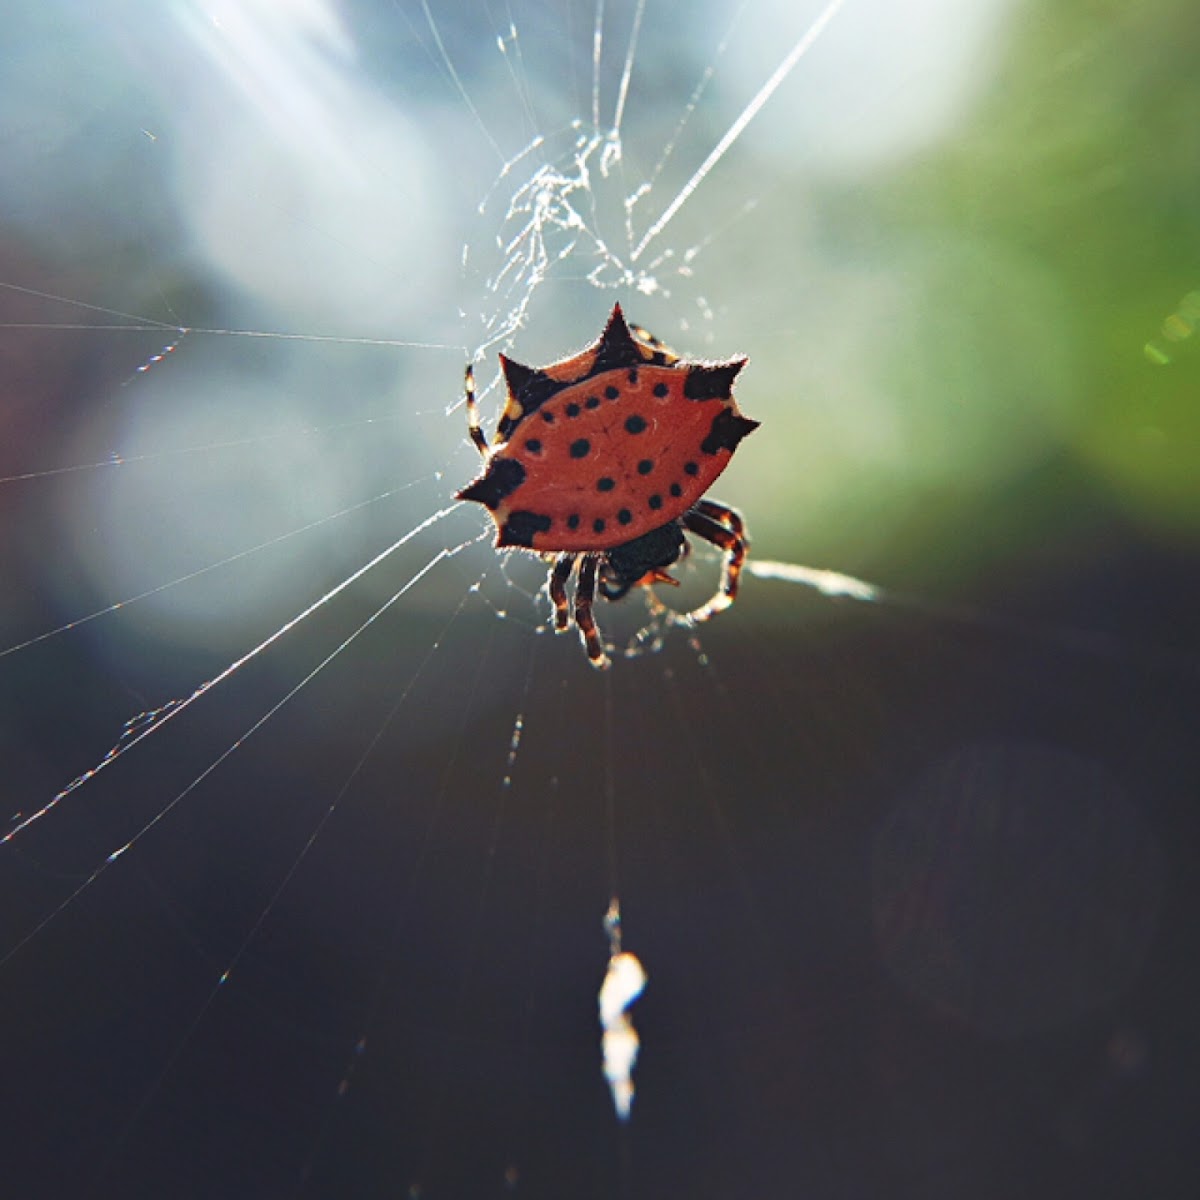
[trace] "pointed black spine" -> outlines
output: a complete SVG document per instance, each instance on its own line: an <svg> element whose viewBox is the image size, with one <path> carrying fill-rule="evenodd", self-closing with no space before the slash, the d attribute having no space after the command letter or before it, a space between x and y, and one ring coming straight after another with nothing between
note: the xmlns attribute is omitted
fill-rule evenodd
<svg viewBox="0 0 1200 1200"><path fill-rule="evenodd" d="M527 471L517 459L493 457L489 462L484 474L478 479L457 493L456 499L478 502L493 511L525 481Z"/></svg>
<svg viewBox="0 0 1200 1200"><path fill-rule="evenodd" d="M632 335L618 302L614 307L597 345L596 356L593 372L597 374L605 371L642 365L647 361L641 347Z"/></svg>
<svg viewBox="0 0 1200 1200"><path fill-rule="evenodd" d="M723 408L714 418L708 435L701 444L701 449L705 454L714 455L723 449L733 452L742 439L757 428L760 423L735 413L729 408Z"/></svg>
<svg viewBox="0 0 1200 1200"><path fill-rule="evenodd" d="M748 360L744 357L727 362L715 364L695 364L689 366L684 384L684 395L689 399L700 401L715 399L729 399L734 380Z"/></svg>

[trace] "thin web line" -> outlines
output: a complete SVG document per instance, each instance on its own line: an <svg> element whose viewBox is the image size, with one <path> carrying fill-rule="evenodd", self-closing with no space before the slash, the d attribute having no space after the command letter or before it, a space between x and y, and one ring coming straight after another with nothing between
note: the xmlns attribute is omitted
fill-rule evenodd
<svg viewBox="0 0 1200 1200"><path fill-rule="evenodd" d="M38 809L22 819L0 839L0 845L8 843L24 830L45 816L67 797L167 723L177 717L208 692L214 689L282 638L316 611L384 561L398 549L461 506L457 503L440 510L424 520L281 626L254 647L236 659L217 675L201 684L186 698L165 708L133 737L114 746L100 763L79 776ZM112 857L123 852L119 849Z"/></svg>
<svg viewBox="0 0 1200 1200"><path fill-rule="evenodd" d="M529 85L529 77L525 65L522 45L514 17L510 5L506 3L505 10L508 26L507 35L497 32L497 45L502 55L516 94L524 111L529 130L536 137L540 124Z"/></svg>
<svg viewBox="0 0 1200 1200"><path fill-rule="evenodd" d="M818 569L779 561L748 558L744 566L745 572L759 578L800 584L814 589L830 597L845 597L865 601L878 601L884 598L883 589L847 574L825 569Z"/></svg>
<svg viewBox="0 0 1200 1200"><path fill-rule="evenodd" d="M180 456L204 454L216 451L256 446L283 439L320 436L347 429L357 429L388 421L403 420L403 413L392 417L375 417L353 422L343 422L327 426L316 426L265 434L256 437L225 440L136 455L124 455L115 451L109 458L83 463L15 474L0 477L0 485L53 477L89 471L106 470L158 461Z"/></svg>
<svg viewBox="0 0 1200 1200"><path fill-rule="evenodd" d="M726 52L731 37L740 20L749 0L742 0L729 23L723 36L692 92L676 126L664 145L657 161L639 192L648 191L659 177L676 148L685 129L695 113L704 94L716 73L716 65Z"/></svg>
<svg viewBox="0 0 1200 1200"><path fill-rule="evenodd" d="M89 623L113 612L129 607L142 600L161 593L267 549L404 492L433 477L427 477L406 484L337 511L200 567L154 587L113 602L106 606L0 650L0 659Z"/></svg>
<svg viewBox="0 0 1200 1200"><path fill-rule="evenodd" d="M816 42L842 5L843 0L832 0L776 69L767 81L734 122L701 165L643 237L631 256L631 261L636 262L652 241L661 233L691 196L710 171L716 166L787 77L802 57Z"/></svg>
<svg viewBox="0 0 1200 1200"><path fill-rule="evenodd" d="M61 330L81 332L167 332L185 336L215 336L257 338L269 340L340 344L351 346L371 346L443 350L465 353L464 346L442 343L341 335L328 335L255 329L186 326L177 323L158 321L152 318L0 280L0 289L6 290L123 319L134 324L97 324L62 322L0 322L0 329L21 330Z"/></svg>
<svg viewBox="0 0 1200 1200"><path fill-rule="evenodd" d="M462 613L470 596L468 592L462 599L353 765L335 796L329 803L243 939L228 959L222 971L156 1077L148 1087L113 1142L108 1161L129 1136L177 1063L207 1013L266 924L279 901L389 729L439 647L440 641ZM451 557L460 547L437 556L343 642L335 651L262 718L259 725L266 721L319 671L356 638L442 557ZM440 806L440 796L424 841L427 847ZM257 729L257 725L238 740L227 754ZM413 872L418 870L425 853L424 849ZM365 1034L356 1044L365 1045ZM183 798L183 792L172 804Z"/></svg>
<svg viewBox="0 0 1200 1200"><path fill-rule="evenodd" d="M70 298L12 283L0 281L1 289L109 315L146 323L146 328L160 331L165 330L181 333L185 331L176 325L165 322L158 322L140 315L127 313L123 311ZM9 328L37 328L41 326L10 325L6 324L0 327Z"/></svg>
<svg viewBox="0 0 1200 1200"><path fill-rule="evenodd" d="M597 0L593 27L592 56L593 73L592 84L592 129L599 129L600 123L599 82L603 48L603 32L605 5L605 0Z"/></svg>
<svg viewBox="0 0 1200 1200"><path fill-rule="evenodd" d="M493 149L500 160L504 162L505 156L500 147L489 131L485 122L466 89L449 55L431 11L427 0L421 0L421 6L431 33L434 39L443 63L461 98L476 121L483 135Z"/></svg>
<svg viewBox="0 0 1200 1200"><path fill-rule="evenodd" d="M484 919L495 878L497 854L511 802L512 778L524 724L524 712L533 686L539 643L535 640L531 647L521 701L515 719L504 768L505 773L498 787L486 850L478 875L478 887L473 918L465 942L456 958L461 969L447 1028L458 1031L464 1023L470 986L478 968ZM449 1047L446 1052L446 1070L442 1073L440 1086L430 1101L430 1132L427 1145L432 1146L440 1143L445 1110L457 1064L449 1060L454 1055L464 1056L469 1039L460 1036L449 1038ZM424 1164L417 1178L429 1175L432 1153L426 1149L422 1156ZM483 677L482 671L475 677L475 689Z"/></svg>
<svg viewBox="0 0 1200 1200"><path fill-rule="evenodd" d="M367 346L413 348L450 351L465 355L465 346L452 344L368 337L355 337L339 335L325 335L276 331L228 328L205 328L187 327L178 331L190 336L205 335L252 338L282 341L297 341L313 343L328 343L352 346Z"/></svg>
<svg viewBox="0 0 1200 1200"><path fill-rule="evenodd" d="M944 622L985 630L1029 641L1034 641L1085 656L1120 662L1176 676L1195 677L1200 674L1200 663L1148 645L1130 646L1126 640L1107 633L1066 626L1047 626L964 605L938 603L899 594L844 573L771 560L748 559L744 566L745 573L765 580L795 584L813 589L830 598L885 604L891 609L915 613Z"/></svg>
<svg viewBox="0 0 1200 1200"><path fill-rule="evenodd" d="M640 0L635 13L633 26L623 68L613 120L613 131L619 133L623 122L623 117L645 9L645 0Z"/></svg>
<svg viewBox="0 0 1200 1200"><path fill-rule="evenodd" d="M381 958L382 965L367 996L359 1026L360 1030L337 1088L334 1101L328 1108L299 1173L301 1189L311 1176L332 1125L336 1104L347 1092L356 1067L367 1047L369 1032L376 1022L389 976L389 965L399 957L400 938L416 906L417 890L427 865L449 792L449 785L463 747L467 743L474 704L489 662L487 655L480 654L477 660L476 673L466 697L457 727L457 738L448 753L415 858L412 863L403 889L398 889L387 944L389 953ZM339 802L393 723L415 685L442 646L443 640L476 591L473 586L462 597L453 615L433 641L413 676L380 725L347 779L335 803ZM321 832L319 826L310 842ZM307 844L301 854L309 853ZM328 818L322 817L321 827Z"/></svg>
<svg viewBox="0 0 1200 1200"><path fill-rule="evenodd" d="M6 963L62 913L116 861L143 839L145 835L162 822L177 806L335 659L389 608L437 565L481 539L482 535L453 547L440 550L394 594L377 609L230 745L173 798L131 838L111 853L82 882L0 958L0 967ZM159 721L148 727L130 745L154 732L206 690L220 681L301 618L297 617L250 654L234 664L213 681L199 689L181 705L171 710ZM0 840L1 845L50 808L72 789L67 789L41 812L30 818ZM116 758L114 754L84 778L89 778Z"/></svg>

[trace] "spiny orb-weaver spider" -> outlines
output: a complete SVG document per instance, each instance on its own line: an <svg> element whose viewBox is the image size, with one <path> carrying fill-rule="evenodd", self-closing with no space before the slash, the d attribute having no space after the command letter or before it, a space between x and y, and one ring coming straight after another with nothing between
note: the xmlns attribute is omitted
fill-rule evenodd
<svg viewBox="0 0 1200 1200"><path fill-rule="evenodd" d="M557 633L569 629L572 611L566 587L574 574L573 615L593 667L606 668L610 663L593 614L596 589L610 602L624 597L633 586L678 582L667 571L687 550L685 530L725 551L720 587L710 600L681 619L692 623L707 620L733 603L748 545L743 519L733 508L704 497L740 442L760 424L742 415L732 394L733 381L748 360L742 357L723 362L685 361L640 327L627 325L618 303L600 337L581 352L543 368L531 368L499 355L508 393L491 446L482 432L471 364L465 374L468 435L485 460L484 472L455 496L485 505L496 524L496 547L525 547L553 563L547 584Z"/></svg>

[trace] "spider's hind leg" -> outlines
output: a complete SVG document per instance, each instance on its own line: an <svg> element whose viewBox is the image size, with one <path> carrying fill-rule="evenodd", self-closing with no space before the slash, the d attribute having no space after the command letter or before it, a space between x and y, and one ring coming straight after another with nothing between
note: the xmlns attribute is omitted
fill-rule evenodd
<svg viewBox="0 0 1200 1200"><path fill-rule="evenodd" d="M687 619L694 622L706 621L731 605L736 598L742 568L749 544L742 518L734 509L714 501L702 499L682 516L683 524L689 531L717 546L726 553L719 590L708 602L686 615Z"/></svg>
<svg viewBox="0 0 1200 1200"><path fill-rule="evenodd" d="M595 668L604 669L610 665L593 613L598 562L595 554L583 554L581 558L575 593L575 622L580 631L590 661Z"/></svg>
<svg viewBox="0 0 1200 1200"><path fill-rule="evenodd" d="M566 587L580 557L572 551L558 556L549 575L547 589L554 611L554 628L556 633L562 633L568 629L570 620L570 608L567 596Z"/></svg>

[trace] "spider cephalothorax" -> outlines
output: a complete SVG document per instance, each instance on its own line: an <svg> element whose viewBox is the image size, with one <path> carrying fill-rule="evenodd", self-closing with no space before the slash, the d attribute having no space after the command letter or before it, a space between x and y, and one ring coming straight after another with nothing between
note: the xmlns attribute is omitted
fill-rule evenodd
<svg viewBox="0 0 1200 1200"><path fill-rule="evenodd" d="M597 584L606 600L619 600L634 586L674 581L666 570L686 552L685 530L716 544L726 555L720 590L707 603L686 616L693 621L704 621L733 602L748 544L739 514L704 495L727 465L738 443L759 424L740 414L731 387L746 358L713 363L684 361L645 331L628 326L617 304L600 338L582 352L544 368L529 368L500 355L508 396L491 446L481 430L471 367L466 368L468 434L485 459L484 473L456 495L487 506L497 526L497 546L529 548L553 562L548 585L558 632L570 627L567 583L575 574L574 617L593 665L604 668L609 662L592 613Z"/></svg>

